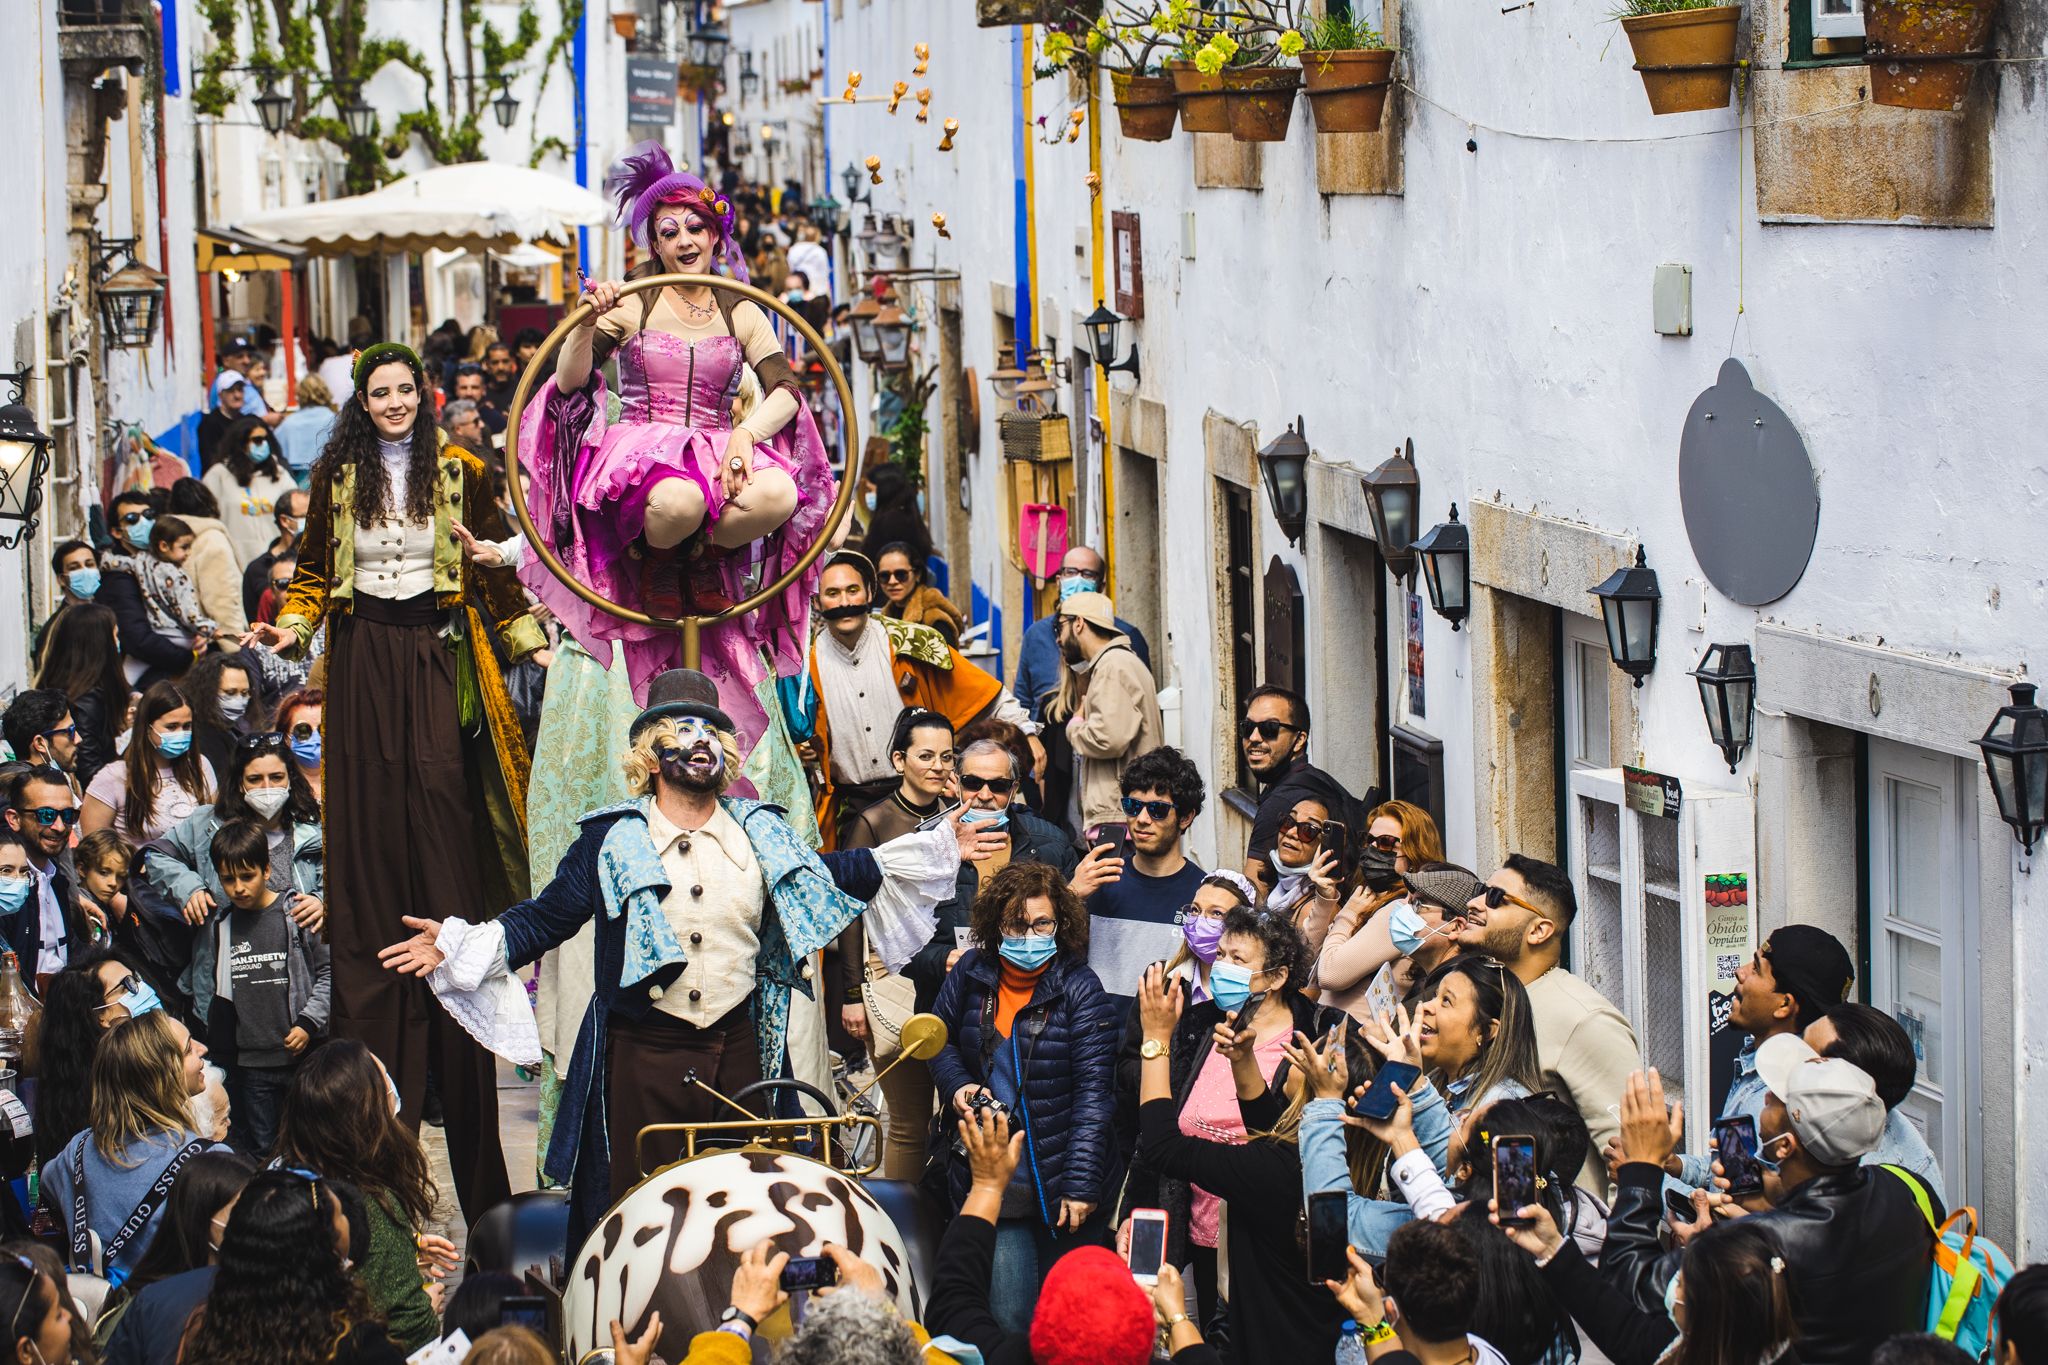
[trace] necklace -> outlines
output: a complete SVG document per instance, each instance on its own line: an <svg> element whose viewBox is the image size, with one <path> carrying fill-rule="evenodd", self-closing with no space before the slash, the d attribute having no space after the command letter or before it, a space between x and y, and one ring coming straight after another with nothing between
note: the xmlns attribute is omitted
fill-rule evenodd
<svg viewBox="0 0 2048 1365"><path fill-rule="evenodd" d="M700 324L707 321L718 311L715 299L712 303L701 305L690 300L678 290L671 295L685 316Z"/></svg>

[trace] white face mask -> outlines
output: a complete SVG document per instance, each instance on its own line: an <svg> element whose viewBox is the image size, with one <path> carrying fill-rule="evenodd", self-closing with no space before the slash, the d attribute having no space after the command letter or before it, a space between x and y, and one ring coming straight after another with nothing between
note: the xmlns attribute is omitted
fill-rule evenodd
<svg viewBox="0 0 2048 1365"><path fill-rule="evenodd" d="M267 820L275 817L289 801L291 793L288 788L260 788L244 792L244 799L261 817Z"/></svg>
<svg viewBox="0 0 2048 1365"><path fill-rule="evenodd" d="M239 720L247 711L250 704L250 698L247 694L239 695L222 694L218 698L218 703L221 714L230 721Z"/></svg>

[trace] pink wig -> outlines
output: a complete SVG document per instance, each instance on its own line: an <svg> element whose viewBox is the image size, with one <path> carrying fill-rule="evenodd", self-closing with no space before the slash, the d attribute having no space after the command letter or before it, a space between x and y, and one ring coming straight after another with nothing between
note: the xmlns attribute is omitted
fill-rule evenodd
<svg viewBox="0 0 2048 1365"><path fill-rule="evenodd" d="M666 150L656 141L643 141L628 149L607 171L603 188L616 204L614 226L629 231L638 245L649 247L649 228L657 209L663 206L687 206L712 225L716 236L713 248L714 271L748 283L749 277L744 258L733 239L734 216L730 201L710 188L698 176L676 170Z"/></svg>

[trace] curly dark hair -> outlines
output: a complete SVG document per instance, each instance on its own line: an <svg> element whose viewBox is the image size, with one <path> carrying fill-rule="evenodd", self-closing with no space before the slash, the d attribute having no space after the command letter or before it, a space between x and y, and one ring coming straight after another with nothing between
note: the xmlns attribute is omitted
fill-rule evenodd
<svg viewBox="0 0 2048 1365"><path fill-rule="evenodd" d="M218 701L223 673L231 669L242 672L250 685L248 707L240 721L240 729L251 734L268 728L269 714L262 697L262 673L256 661L245 652L224 653L216 651L209 653L179 678L179 686L193 710L195 730L234 731L238 726L220 711Z"/></svg>
<svg viewBox="0 0 2048 1365"><path fill-rule="evenodd" d="M244 777L249 766L260 758L273 757L283 760L288 782L289 798L281 814L286 825L299 824L319 825L321 818L319 802L289 747L286 736L280 733L264 733L239 740L231 753L227 770L223 776L215 808L218 816L225 821L246 820L262 824L264 819L247 800L244 790Z"/></svg>
<svg viewBox="0 0 2048 1365"><path fill-rule="evenodd" d="M307 1053L298 1064L283 1105L276 1149L278 1159L348 1180L395 1215L402 1215L418 1229L431 1213L437 1194L420 1141L390 1111L383 1072L371 1051L358 1040L332 1040Z"/></svg>
<svg viewBox="0 0 2048 1365"><path fill-rule="evenodd" d="M1285 980L1278 985L1266 987L1290 1001L1308 984L1312 958L1305 937L1287 916L1262 909L1236 907L1226 913L1222 936L1243 935L1259 940L1264 950L1264 973L1286 971Z"/></svg>
<svg viewBox="0 0 2048 1365"><path fill-rule="evenodd" d="M362 376L351 401L343 402L312 475L311 486L332 498L345 470L355 470L354 513L357 526L367 528L402 511L404 520L421 523L432 516L436 465L439 453L438 428L432 417L430 387L423 369L410 360L393 353ZM398 365L411 373L419 403L410 437L411 457L407 471L405 508L392 508L390 480L379 451L381 436L365 403L365 393L377 374Z"/></svg>
<svg viewBox="0 0 2048 1365"><path fill-rule="evenodd" d="M1176 748L1163 746L1146 753L1133 760L1120 776L1121 792L1127 796L1139 791L1149 790L1168 792L1183 825L1194 819L1205 803L1205 786L1200 770Z"/></svg>
<svg viewBox="0 0 2048 1365"><path fill-rule="evenodd" d="M115 952L101 948L73 959L47 986L35 1041L33 1073L37 1076L35 1126L44 1159L55 1154L62 1144L90 1126L90 1073L93 1056L105 1032L105 993L96 971L106 961L122 961Z"/></svg>
<svg viewBox="0 0 2048 1365"><path fill-rule="evenodd" d="M197 1314L181 1358L206 1361L214 1365L321 1365L336 1358L338 1345L356 1326L374 1319L362 1285L342 1266L342 1254L335 1244L334 1222L341 1205L336 1190L285 1169L258 1174L244 1189L222 1239L217 1274L207 1301Z"/></svg>
<svg viewBox="0 0 2048 1365"><path fill-rule="evenodd" d="M1059 950L1075 961L1085 961L1089 934L1089 912L1056 869L1041 863L1012 863L989 880L974 901L969 913L970 935L975 946L987 955L998 952L1002 938L1002 925L1011 912L1032 897L1044 897L1050 901L1058 927L1056 937Z"/></svg>

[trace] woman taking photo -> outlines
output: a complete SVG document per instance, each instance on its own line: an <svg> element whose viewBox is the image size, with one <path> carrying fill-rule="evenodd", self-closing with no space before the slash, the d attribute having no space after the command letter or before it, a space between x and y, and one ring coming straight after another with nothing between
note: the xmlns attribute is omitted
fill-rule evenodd
<svg viewBox="0 0 2048 1365"><path fill-rule="evenodd" d="M908 707L898 717L889 744L890 758L900 779L897 791L857 814L841 837L841 848L874 848L916 830L924 822L938 817L955 788L955 744L952 723L940 713ZM838 940L841 1024L864 1045L877 1072L897 1056L900 1026L915 1009L916 987L905 975L888 973L879 955L867 945L860 918L855 920ZM883 1175L890 1180L916 1181L924 1171L926 1141L934 1093L928 1064L907 1059L890 1071L880 1084L888 1116Z"/></svg>
<svg viewBox="0 0 2048 1365"><path fill-rule="evenodd" d="M212 1290L186 1330L180 1360L211 1365L401 1365L406 1355L391 1340L347 1265L350 1231L343 1201L323 1177L292 1170L270 1170L257 1175L244 1189L222 1236Z"/></svg>
<svg viewBox="0 0 2048 1365"><path fill-rule="evenodd" d="M426 1157L415 1136L397 1119L386 1074L376 1058L359 1042L338 1039L313 1049L300 1061L285 1100L276 1153L281 1165L309 1168L354 1185L362 1194L370 1227L369 1249L356 1272L368 1293L371 1308L403 1351L413 1351L441 1336L437 1313L423 1286L417 1242L437 1198Z"/></svg>
<svg viewBox="0 0 2048 1365"><path fill-rule="evenodd" d="M36 687L60 691L70 699L72 720L79 732L73 774L78 783L88 786L102 769L118 761L116 743L127 710L129 690L121 659L115 615L109 607L84 601L67 609L52 623L36 678Z"/></svg>
<svg viewBox="0 0 2048 1365"><path fill-rule="evenodd" d="M472 1220L510 1195L498 1135L495 1067L489 1055L433 1001L425 981L380 969L378 950L411 934L402 919L458 917L481 924L528 889L522 820L530 759L487 632L493 620L508 659L519 662L547 643L508 568L484 568L465 558L449 529L459 518L481 539L509 538L480 460L458 449L441 450L421 361L408 347L386 343L365 349L354 368L355 394L345 406L312 477L308 521L294 582L275 624L258 624L243 641L302 655L320 624L327 623L327 689L334 694L333 744L323 763L329 898L352 909L330 927L335 1036L363 1039L392 1071L410 1126L424 1109L429 1069L436 1077L451 1146L472 1156L456 1167L463 1210Z"/></svg>
<svg viewBox="0 0 2048 1365"><path fill-rule="evenodd" d="M179 682L179 688L193 709L193 747L217 774L227 770L236 740L270 730L269 717L246 655L217 653L203 657Z"/></svg>
<svg viewBox="0 0 2048 1365"><path fill-rule="evenodd" d="M138 704L123 761L105 766L87 787L78 826L83 837L111 828L131 849L159 836L214 798L215 770L193 747L193 711L179 685L166 679L150 686Z"/></svg>
<svg viewBox="0 0 2048 1365"><path fill-rule="evenodd" d="M965 617L951 601L929 584L924 561L913 557L915 548L902 542L893 542L883 547L876 557L877 576L884 600L883 612L886 616L928 626L938 631L950 646L957 647Z"/></svg>
<svg viewBox="0 0 2048 1365"><path fill-rule="evenodd" d="M1115 1015L1098 978L1085 964L1089 921L1085 908L1056 870L1042 864L1012 864L989 881L970 911L970 948L946 978L932 1011L948 1024L948 1042L931 1061L932 1078L951 1116L962 1119L992 1101L1002 1104L1027 1137L1023 1160L1004 1200L998 1230L990 1300L1006 1331L1027 1331L1044 1273L1061 1252L1074 1245L1091 1215L1111 1193L1116 1156L1112 1132ZM966 1164L954 1162L951 1194L956 1210L968 1191Z"/></svg>
<svg viewBox="0 0 2048 1365"><path fill-rule="evenodd" d="M274 721L277 732L285 735L293 764L305 779L316 800L322 799L324 690L314 687L302 687L284 696L278 704Z"/></svg>
<svg viewBox="0 0 2048 1365"><path fill-rule="evenodd" d="M219 506L220 518L240 566L245 566L265 553L276 534L275 507L278 498L298 486L279 454L278 441L269 424L258 417L237 420L223 436L219 461L207 469L202 481Z"/></svg>
<svg viewBox="0 0 2048 1365"><path fill-rule="evenodd" d="M165 1200L157 1187L170 1185L188 1161L207 1150L229 1150L198 1135L190 1101L205 1088L203 1061L206 1050L184 1026L159 1010L114 1026L100 1043L91 1066L91 1118L89 1128L74 1135L41 1169L41 1197L68 1241L72 1265L125 1274L134 1270L162 1218ZM73 1196L82 1194L82 1215Z"/></svg>

